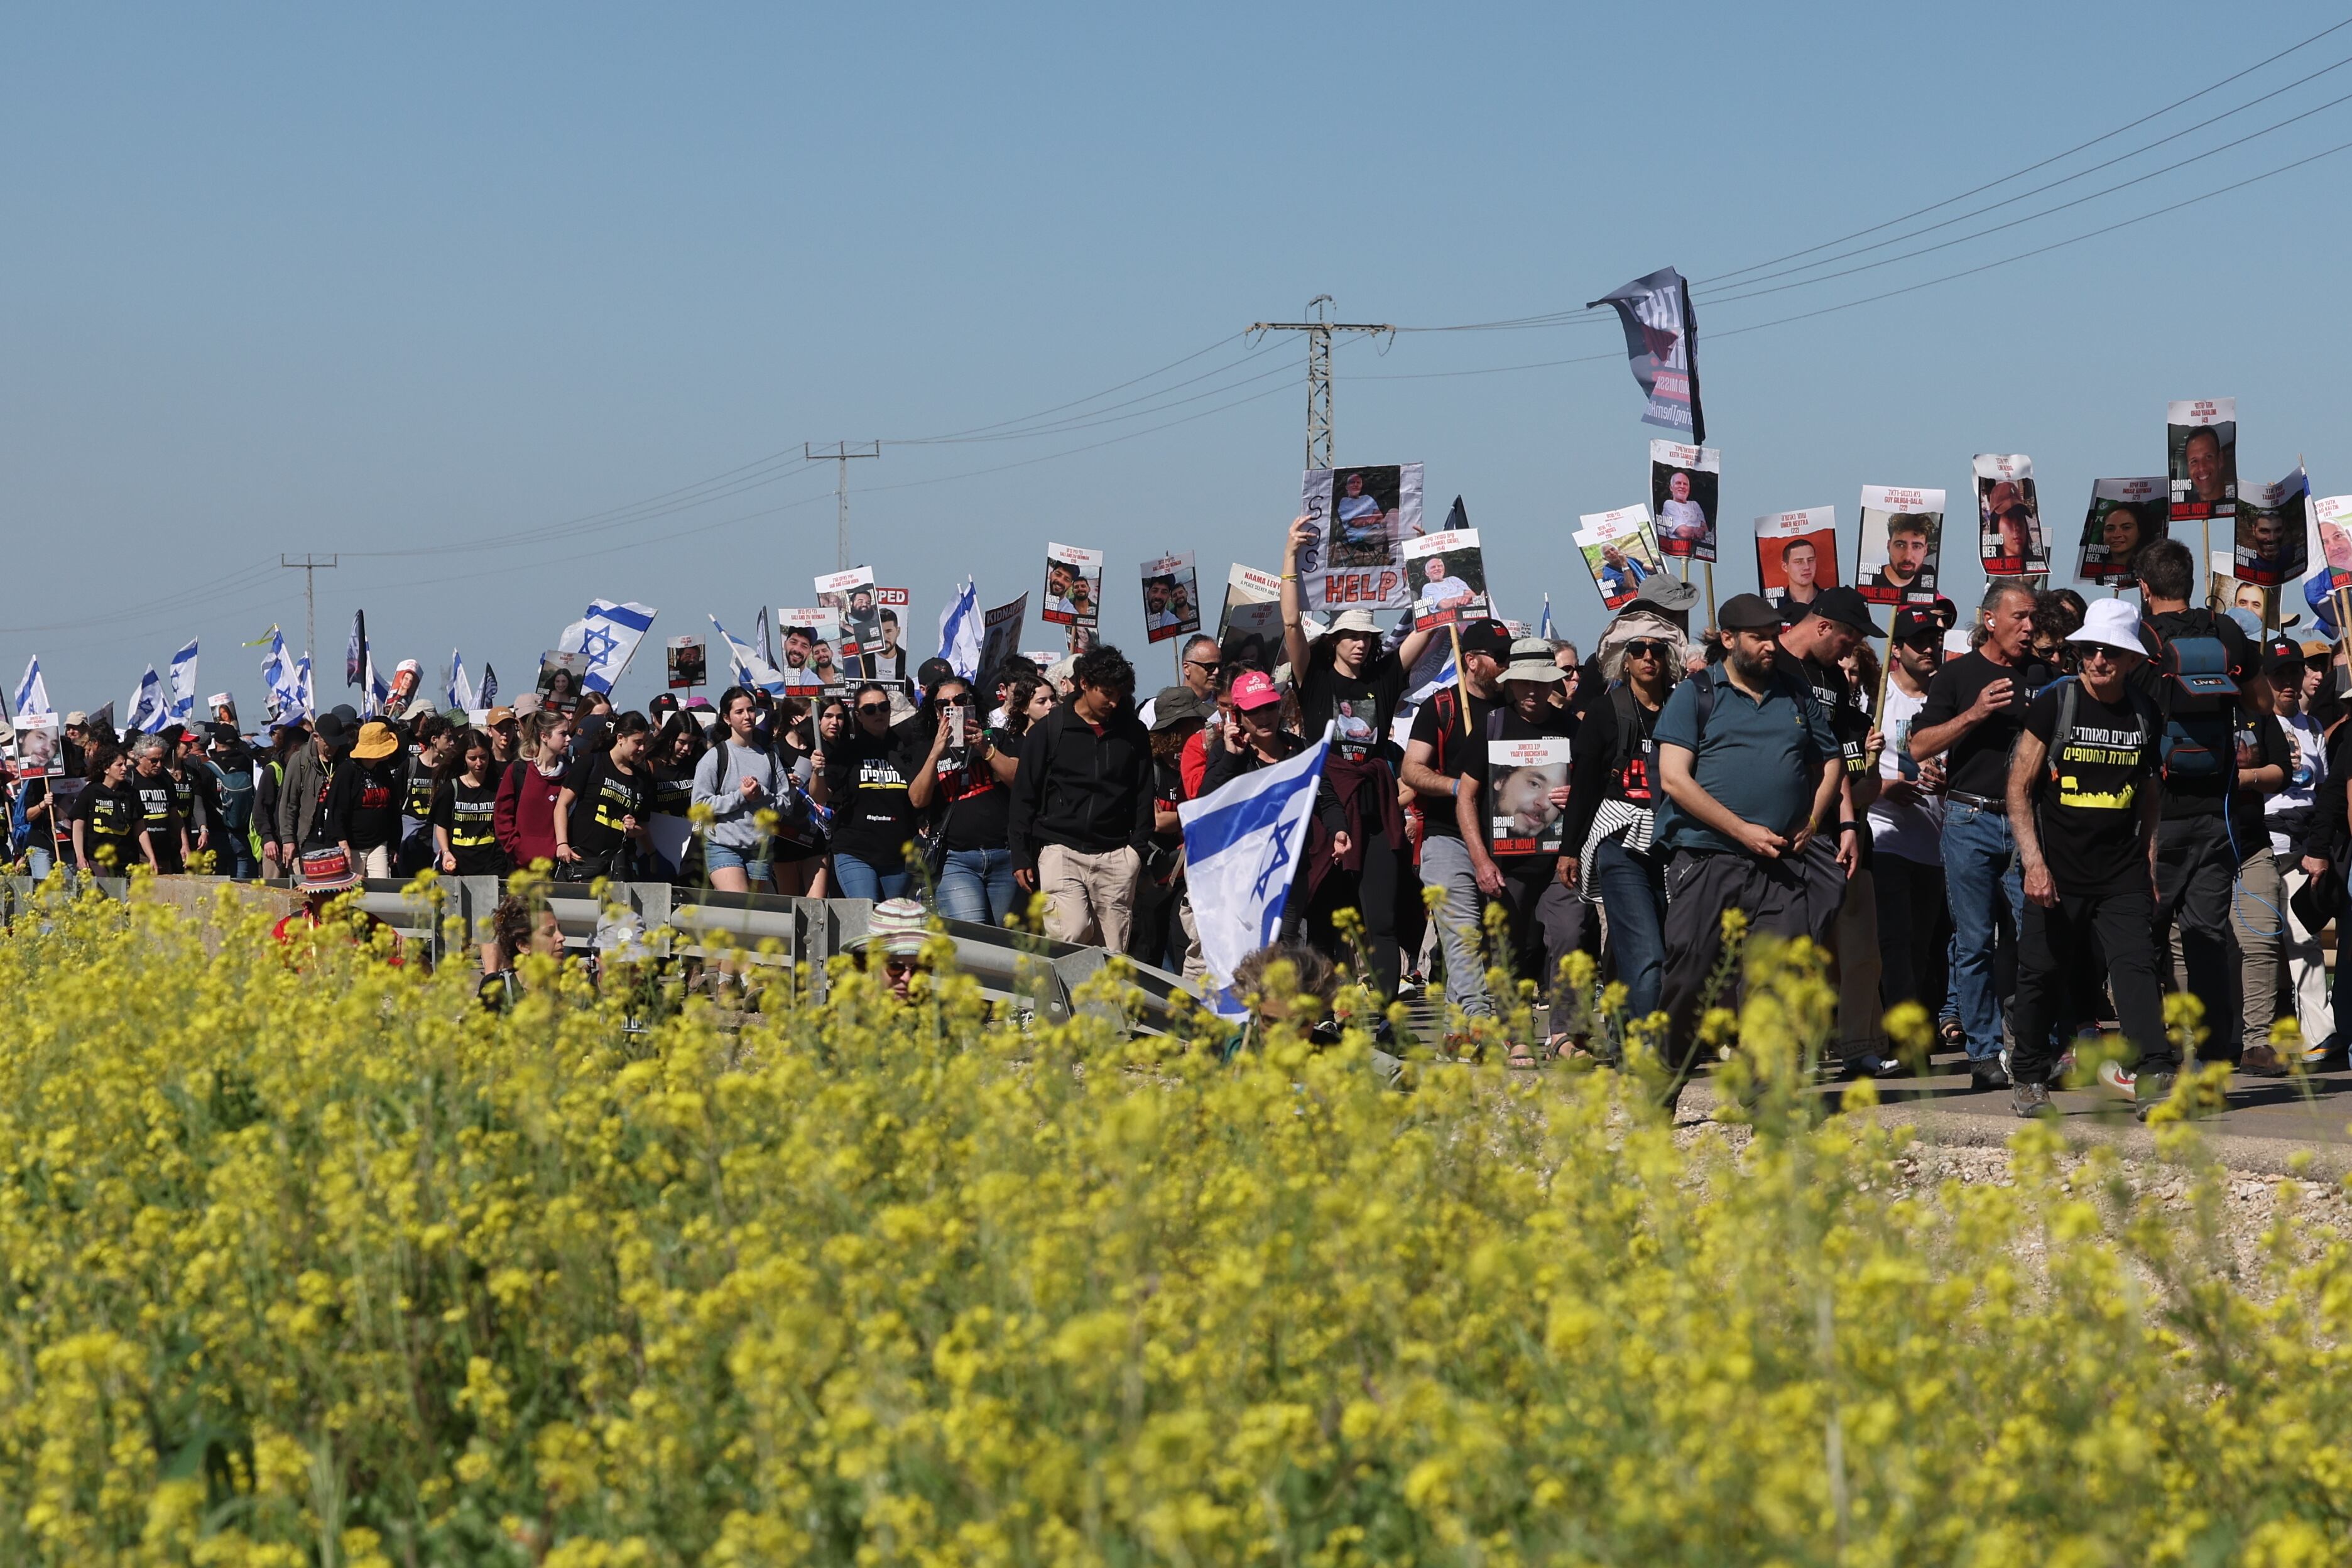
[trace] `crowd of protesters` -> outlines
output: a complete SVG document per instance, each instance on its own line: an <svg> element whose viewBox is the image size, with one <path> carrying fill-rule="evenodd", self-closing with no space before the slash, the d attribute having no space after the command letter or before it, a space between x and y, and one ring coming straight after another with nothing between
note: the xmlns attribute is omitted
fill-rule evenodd
<svg viewBox="0 0 2352 1568"><path fill-rule="evenodd" d="M341 887L362 876L499 875L543 861L560 880L668 879L725 891L852 897L994 925L1023 916L1040 894L1046 935L1117 949L1197 981L1205 973L1184 871L1180 805L1331 735L1282 935L1394 998L1442 989L1447 1049L1497 1006L1488 976L1497 967L1552 994L1572 951L1592 953L1615 1010L1601 1027L1512 1042L1511 1065L1618 1048L1631 1022L1664 1016L1654 1042L1681 1074L1702 1056L1702 1009L1721 1003L1725 911L1741 910L1750 933L1809 937L1832 953L1840 996L1840 1071L1863 1076L1901 1070L1881 1023L1889 1008L1916 1003L1981 1091L2007 1091L2021 1115L2043 1110L2083 1033L2117 1029L2131 1049L2099 1076L2146 1107L2168 1095L2181 1060L2162 994L2185 989L2203 1003L2204 1055L2255 1074L2287 1072L2272 1026L2294 1018L2309 1063L2341 1052L2319 933L2344 912L2347 770L2338 653L2193 605L2195 559L2176 542L2138 552L2136 604L1997 579L1969 616L1946 600L1893 609L1837 587L1785 608L1739 594L1694 636L1695 589L1659 573L1605 626L1591 654L1475 618L1433 637L1351 608L1324 623L1303 602L1297 556L1313 533L1303 519L1286 536L1279 662L1226 658L1209 636L1182 641L1179 680L1139 704L1136 671L1118 648L1095 645L1048 668L1011 656L980 686L933 658L910 680L851 680L815 699L732 686L716 700L617 712L605 696L445 715L421 700L393 718L337 709L248 742L230 712L125 741L79 712L65 719L65 781L26 778L12 793L18 852L97 873L136 864ZM1490 742L1568 739L1570 777L1534 806L1560 817L1559 848L1506 853L1488 837Z"/></svg>

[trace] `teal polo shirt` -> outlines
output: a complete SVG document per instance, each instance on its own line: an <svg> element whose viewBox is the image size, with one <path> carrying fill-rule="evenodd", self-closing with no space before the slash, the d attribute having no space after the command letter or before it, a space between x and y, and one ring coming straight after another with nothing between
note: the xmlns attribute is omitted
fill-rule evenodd
<svg viewBox="0 0 2352 1568"><path fill-rule="evenodd" d="M1801 678L1778 662L1760 699L1752 698L1730 681L1724 666L1715 666L1680 683L1666 701L1654 732L1658 746L1677 745L1694 753L1693 777L1712 798L1743 820L1784 834L1793 833L1809 816L1822 759L1841 755L1827 716ZM1664 849L1743 853L1747 850L1675 806L1661 789L1654 838ZM1702 736L1698 726L1697 689L1703 681L1715 685L1714 703Z"/></svg>

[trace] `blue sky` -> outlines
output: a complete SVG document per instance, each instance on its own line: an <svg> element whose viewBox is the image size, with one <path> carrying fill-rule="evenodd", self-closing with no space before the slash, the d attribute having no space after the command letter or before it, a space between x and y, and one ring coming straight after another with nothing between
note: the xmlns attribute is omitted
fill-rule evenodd
<svg viewBox="0 0 2352 1568"><path fill-rule="evenodd" d="M1245 362L1239 330L1330 292L1342 317L1428 327L1568 310L1662 264L1702 280L1900 216L2107 132L2344 19L2322 9L2147 5L1438 10L1425 7L17 7L0 39L0 217L10 236L0 329L0 484L16 589L0 636L8 682L37 650L61 706L124 699L142 665L200 636L204 687L261 695L248 639L276 620L299 637L300 574L274 570L280 551L342 552L318 606L331 663L355 605L366 608L381 659L494 661L509 689L592 595L657 605L656 635L747 627L760 604L801 603L834 559L833 467L748 466L811 440L883 438L885 457L854 470L856 558L913 590L919 652L964 572L991 604L1038 587L1048 540L1108 551L1108 633L1158 682L1173 656L1143 648L1133 565L1169 548L1194 550L1205 582L1236 560L1272 568L1297 490L1306 396L1296 342ZM1768 297L1700 306L1701 371L1731 526L1718 590L1753 586L1746 520L1789 507L1836 505L1849 560L1861 484L1965 487L1974 451L2031 453L2051 522L2071 538L2095 477L2159 472L2168 399L2234 395L2250 482L2309 459L2317 493L2350 489L2338 283L2349 152L2173 216L1955 282L1752 334L1732 331L1918 281L2128 218L2352 140L2349 103L2114 195L1914 260ZM1578 515L1644 500L1647 427L1612 325L1585 321L1529 331L1410 334L1339 352L1336 416L1341 461L1423 460L1433 512L1464 494L1507 614L1532 618L1544 590L1575 633L1601 618L1567 537ZM2352 92L2350 65L2157 151L1916 243L1952 238L2133 176ZM2071 174L2352 56L2350 27L2145 127L1922 223ZM1067 404L1231 339L1182 368L1070 412L1115 421L1007 442L899 445ZM638 504L740 469L728 495ZM1446 376L1594 353L1596 363ZM1979 581L1946 552L1951 591ZM652 694L646 659L622 696Z"/></svg>

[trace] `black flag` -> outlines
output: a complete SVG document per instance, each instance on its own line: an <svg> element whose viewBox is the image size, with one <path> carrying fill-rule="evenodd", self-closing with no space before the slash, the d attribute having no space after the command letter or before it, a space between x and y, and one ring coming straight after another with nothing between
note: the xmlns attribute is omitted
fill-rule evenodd
<svg viewBox="0 0 2352 1568"><path fill-rule="evenodd" d="M1444 522L1443 531L1466 531L1469 526L1465 504L1461 496L1457 495L1454 501Z"/></svg>
<svg viewBox="0 0 2352 1568"><path fill-rule="evenodd" d="M1696 321L1687 282L1671 266L1637 279L1589 304L1589 309L1606 303L1617 309L1625 331L1632 372L1650 400L1643 421L1687 434L1691 444L1703 444L1706 437L1695 351Z"/></svg>
<svg viewBox="0 0 2352 1568"><path fill-rule="evenodd" d="M478 692L478 700L485 709L495 706L498 689L498 679L493 666L486 662L484 668L484 676Z"/></svg>
<svg viewBox="0 0 2352 1568"><path fill-rule="evenodd" d="M346 664L347 686L360 686L364 679L367 661L367 644L363 611L354 611L354 618L347 645Z"/></svg>

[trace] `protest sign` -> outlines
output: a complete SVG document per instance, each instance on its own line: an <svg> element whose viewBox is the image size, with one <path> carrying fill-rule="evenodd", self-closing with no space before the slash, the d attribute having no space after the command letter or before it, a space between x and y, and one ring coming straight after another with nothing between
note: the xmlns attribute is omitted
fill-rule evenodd
<svg viewBox="0 0 2352 1568"><path fill-rule="evenodd" d="M1811 603L1822 589L1838 585L1838 556L1834 530L1834 507L1819 507L1768 515L1755 520L1755 536L1759 587L1764 597L1776 607Z"/></svg>
<svg viewBox="0 0 2352 1568"><path fill-rule="evenodd" d="M787 689L805 694L840 680L832 648L843 635L839 615L832 606L819 605L777 608L776 620L782 641L782 670Z"/></svg>
<svg viewBox="0 0 2352 1568"><path fill-rule="evenodd" d="M2300 464L2297 469L2278 483L2257 486L2240 503L2236 517L2233 550L2236 577L2242 582L2278 585L2301 578L2307 567L2306 519L2309 499L2308 476Z"/></svg>
<svg viewBox="0 0 2352 1568"><path fill-rule="evenodd" d="M1405 541L1402 552L1408 573L1415 589L1414 623L1416 629L1426 629L1486 617L1489 603L1478 532L1475 528L1422 536Z"/></svg>
<svg viewBox="0 0 2352 1568"><path fill-rule="evenodd" d="M17 779L63 775L64 768L59 722L55 714L23 715L17 723L14 771Z"/></svg>
<svg viewBox="0 0 2352 1568"><path fill-rule="evenodd" d="M2169 514L2171 524L2201 523L2209 539L2212 521L2223 518L2234 525L2238 491L2235 398L2174 402L2168 405L2168 468L2170 489Z"/></svg>
<svg viewBox="0 0 2352 1568"><path fill-rule="evenodd" d="M2029 456L1979 454L1973 459L1979 532L1979 555L1986 576L2047 574L2049 569L2049 544L2039 521L2037 491Z"/></svg>
<svg viewBox="0 0 2352 1568"><path fill-rule="evenodd" d="M2147 544L2168 537L2169 485L2163 477L2137 479L2104 479L2095 480L2082 537L2078 575L2087 582L2113 584L2119 588L2131 583L2137 552Z"/></svg>
<svg viewBox="0 0 2352 1568"><path fill-rule="evenodd" d="M1402 559L1402 542L1422 531L1422 464L1397 465L1308 470L1303 476L1301 510L1316 527L1317 537L1300 549L1298 559L1304 607L1326 616L1349 608L1400 608L1413 598Z"/></svg>
<svg viewBox="0 0 2352 1568"><path fill-rule="evenodd" d="M1643 581L1663 568L1647 506L1639 505L1579 517L1583 528L1571 535L1591 574L1606 608L1613 610L1631 601Z"/></svg>
<svg viewBox="0 0 2352 1568"><path fill-rule="evenodd" d="M1865 485L1860 492L1861 519L1856 578L1861 596L1874 603L1892 605L1932 605L1937 598L1940 535L1946 507L1946 491L1941 489L1910 489Z"/></svg>
<svg viewBox="0 0 2352 1568"><path fill-rule="evenodd" d="M1717 560L1720 451L1662 439L1651 440L1652 497L1659 550L1666 556L1687 557L1709 563Z"/></svg>
<svg viewBox="0 0 2352 1568"><path fill-rule="evenodd" d="M2233 608L2244 608L2261 617L2263 627L2275 627L2279 623L2279 588L2244 581L2235 576L2233 552L2216 550L2210 556L2208 607L2217 614L2226 614Z"/></svg>
<svg viewBox="0 0 2352 1568"><path fill-rule="evenodd" d="M2352 588L2352 495L2316 499L2312 504L2312 512L2320 540L2325 566L2329 576L2328 592Z"/></svg>
<svg viewBox="0 0 2352 1568"><path fill-rule="evenodd" d="M1523 740L1488 740L1488 837L1493 855L1556 854L1561 850L1565 833L1564 808L1552 804L1552 792L1566 785L1572 743L1567 737L1549 736Z"/></svg>
<svg viewBox="0 0 2352 1568"><path fill-rule="evenodd" d="M421 662L415 659L404 659L396 665L389 689L390 694L383 703L383 710L387 717L398 717L404 713L415 697L421 682Z"/></svg>
<svg viewBox="0 0 2352 1568"><path fill-rule="evenodd" d="M1046 553L1046 581L1040 619L1051 624L1089 626L1097 625L1099 614L1101 573L1105 556L1103 552L1050 542Z"/></svg>
<svg viewBox="0 0 2352 1568"><path fill-rule="evenodd" d="M707 683L707 653L705 640L699 637L683 636L668 638L666 650L667 688L674 689L699 687Z"/></svg>
<svg viewBox="0 0 2352 1568"><path fill-rule="evenodd" d="M975 687L985 706L993 708L998 682L997 669L1017 647L1025 616L1027 595L1024 592L1016 600L985 612Z"/></svg>
<svg viewBox="0 0 2352 1568"><path fill-rule="evenodd" d="M907 588L877 585L875 592L878 621L878 645L863 649L866 674L870 679L904 681L908 676L905 634L911 616L910 594Z"/></svg>
<svg viewBox="0 0 2352 1568"><path fill-rule="evenodd" d="M866 650L880 642L879 608L871 567L857 567L818 576L813 580L817 604L834 611L842 627L834 650L840 660L861 659Z"/></svg>
<svg viewBox="0 0 2352 1568"><path fill-rule="evenodd" d="M1591 310L1605 303L1616 308L1626 337L1632 373L1649 398L1643 422L1689 433L1693 442L1704 442L1706 431L1695 354L1696 321L1688 282L1671 266L1630 282L1588 305Z"/></svg>
<svg viewBox="0 0 2352 1568"><path fill-rule="evenodd" d="M1188 552L1142 563L1140 574L1148 642L1155 643L1201 629L1193 554Z"/></svg>
<svg viewBox="0 0 2352 1568"><path fill-rule="evenodd" d="M1279 575L1235 563L1231 566L1217 635L1221 660L1229 666L1240 666L1270 672L1283 658L1283 644Z"/></svg>
<svg viewBox="0 0 2352 1568"><path fill-rule="evenodd" d="M542 654L535 689L546 708L568 714L575 710L583 694L584 677L589 660L586 653L549 650Z"/></svg>

